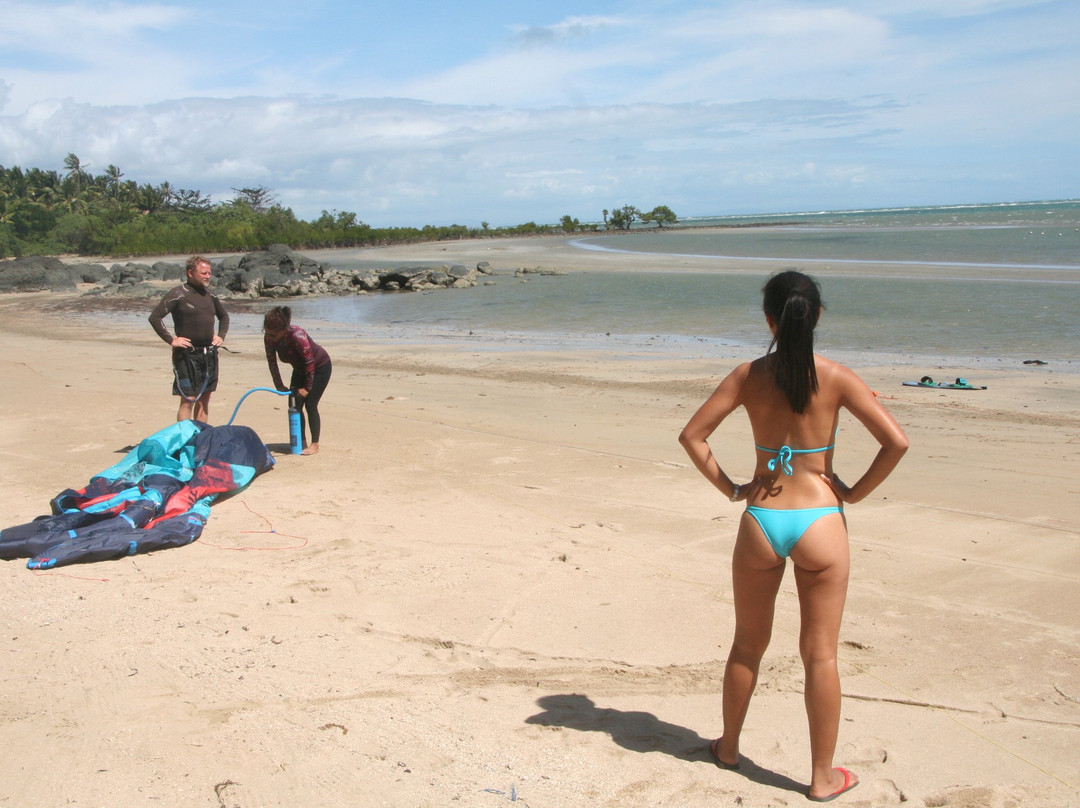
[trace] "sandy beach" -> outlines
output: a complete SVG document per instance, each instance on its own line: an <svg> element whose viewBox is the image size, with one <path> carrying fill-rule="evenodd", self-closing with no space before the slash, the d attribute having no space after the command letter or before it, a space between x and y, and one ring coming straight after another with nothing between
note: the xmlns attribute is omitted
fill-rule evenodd
<svg viewBox="0 0 1080 808"><path fill-rule="evenodd" d="M202 538L188 547L35 574L20 560L3 562L0 806L497 806L515 801L531 808L802 805L810 771L794 583L789 572L779 596L776 629L743 737L743 770L723 772L710 762L705 744L720 733L722 670L733 628L729 564L739 512L693 470L675 437L734 359L614 361L600 353L479 352L443 345L333 344L334 377L323 400L323 451L313 458L287 455L287 421L281 398L252 395L236 420L257 430L279 462L244 491L215 505ZM836 805L1062 808L1080 802L1080 376L1042 366L982 372L983 392L902 388L911 370L876 365L858 370L906 430L913 446L893 476L869 500L848 508L853 564L840 654L844 705L836 763L856 771L863 782ZM120 460L125 449L175 418L167 349L148 327L120 324L105 334L43 293L0 296L1 386L0 510L5 528L47 513L50 498ZM662 259L572 250L555 238L372 249L372 259L443 260L568 269L661 268ZM257 333L231 334L210 421L224 424L245 391L270 381ZM738 415L722 426L712 444L727 469L748 476L753 460L748 424ZM865 469L875 445L849 416L842 420L835 467L842 478Z"/></svg>

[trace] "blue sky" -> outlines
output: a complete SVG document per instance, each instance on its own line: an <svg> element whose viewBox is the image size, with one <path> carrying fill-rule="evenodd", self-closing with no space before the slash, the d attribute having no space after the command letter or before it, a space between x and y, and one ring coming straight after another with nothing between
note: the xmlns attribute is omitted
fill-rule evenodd
<svg viewBox="0 0 1080 808"><path fill-rule="evenodd" d="M1080 196L1080 47L1080 4L1072 0L910 0L847 2L748 0L667 0L604 2L459 0L449 2L188 0L172 3L0 0L0 165L62 169L64 157L73 152L97 174L116 164L130 180L200 190L220 202L233 197L232 188L265 185L301 218L315 218L323 210L351 211L372 225L553 223L565 214L595 222L605 207L669 205L680 216L1071 198Z"/></svg>

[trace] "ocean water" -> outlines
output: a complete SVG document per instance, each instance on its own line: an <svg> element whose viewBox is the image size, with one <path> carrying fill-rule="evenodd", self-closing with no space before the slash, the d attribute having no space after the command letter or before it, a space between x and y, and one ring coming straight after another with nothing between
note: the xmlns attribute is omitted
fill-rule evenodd
<svg viewBox="0 0 1080 808"><path fill-rule="evenodd" d="M818 350L851 364L896 363L925 367L946 364L1016 365L1037 358L1069 372L1080 372L1080 201L959 206L696 219L662 231L642 229L620 234L600 233L570 240L572 246L585 250L659 255L734 258L741 270L664 273L574 272L558 277L531 276L528 284L509 276L497 276L492 285L472 289L294 301L294 317L320 338L357 337L385 341L418 340L466 344L478 350L548 349L605 351L614 356L756 356L768 345L768 336L760 310L760 289L767 275L779 268L795 267L819 277L827 307L816 336ZM349 260L330 262L347 269Z"/></svg>
<svg viewBox="0 0 1080 808"><path fill-rule="evenodd" d="M1080 269L1080 225L943 225L822 223L811 224L775 225L718 230L707 227L633 231L618 236L606 235L577 239L574 243L584 249L605 251L752 259L762 261L785 261L816 266L840 266L867 262L896 269L891 274L903 273L902 267L930 266L963 268L1060 270L1063 277Z"/></svg>

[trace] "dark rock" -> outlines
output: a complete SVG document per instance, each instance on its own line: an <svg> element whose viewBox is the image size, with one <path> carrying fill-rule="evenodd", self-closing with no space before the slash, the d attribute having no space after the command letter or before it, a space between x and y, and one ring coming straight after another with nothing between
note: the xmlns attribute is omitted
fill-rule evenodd
<svg viewBox="0 0 1080 808"><path fill-rule="evenodd" d="M560 276L567 274L564 270L542 268L536 267L528 267L515 270L515 278L524 275Z"/></svg>
<svg viewBox="0 0 1080 808"><path fill-rule="evenodd" d="M181 281L186 280L186 267L175 263L158 261L152 265L152 269L156 277L162 280L169 281Z"/></svg>
<svg viewBox="0 0 1080 808"><path fill-rule="evenodd" d="M107 268L100 264L77 264L71 266L70 269L74 278L83 283L100 283L110 277L110 272Z"/></svg>
<svg viewBox="0 0 1080 808"><path fill-rule="evenodd" d="M263 271L262 278L262 285L263 289L272 289L276 287L288 286L290 282L288 275L276 268L268 268Z"/></svg>
<svg viewBox="0 0 1080 808"><path fill-rule="evenodd" d="M44 279L46 286L49 290L54 292L73 291L77 288L71 272L67 267L60 269L52 269L46 270Z"/></svg>
<svg viewBox="0 0 1080 808"><path fill-rule="evenodd" d="M53 257L35 256L28 256L0 262L0 292L23 292L42 291L54 288L58 283L63 288L68 288L59 273L66 274L70 288L74 288L74 282L69 270L63 262Z"/></svg>
<svg viewBox="0 0 1080 808"><path fill-rule="evenodd" d="M357 273L353 275L352 285L360 287L361 291L366 292L380 290L382 283L381 275L372 270L361 273Z"/></svg>
<svg viewBox="0 0 1080 808"><path fill-rule="evenodd" d="M472 268L459 264L410 265L381 269L341 270L303 255L282 244L273 244L266 250L228 257L211 266L215 293L224 298L270 299L311 295L342 294L364 294L377 291L424 291L447 288L465 288L476 286L480 277L494 275L490 262L480 261ZM150 281L183 281L186 275L184 265L162 261L150 265L139 263L114 264L108 269L96 264L78 264L67 267L59 259L48 257L31 257L0 262L0 292L74 289L76 283L96 283L102 286L92 294L138 298L142 296L157 297L162 290ZM518 276L535 274L558 275L563 271L526 268L515 271Z"/></svg>
<svg viewBox="0 0 1080 808"><path fill-rule="evenodd" d="M121 285L127 284L132 285L154 279L160 279L160 275L156 274L151 266L144 264L130 262L124 265L114 264L111 269L111 282Z"/></svg>
<svg viewBox="0 0 1080 808"><path fill-rule="evenodd" d="M122 285L116 288L116 294L124 298L137 299L158 300L162 295L162 291L160 287L148 282L142 282L136 284Z"/></svg>

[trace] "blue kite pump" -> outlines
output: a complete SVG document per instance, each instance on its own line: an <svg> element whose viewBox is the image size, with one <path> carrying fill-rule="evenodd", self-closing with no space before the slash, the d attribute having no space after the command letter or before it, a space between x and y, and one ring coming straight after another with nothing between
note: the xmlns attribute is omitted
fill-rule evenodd
<svg viewBox="0 0 1080 808"><path fill-rule="evenodd" d="M302 430L300 408L301 405L296 394L292 392L289 396L288 416L289 420L289 429L291 453L297 455L302 454L302 441L303 437Z"/></svg>
<svg viewBox="0 0 1080 808"><path fill-rule="evenodd" d="M296 394L289 391L280 391L273 388L259 387L247 391L239 400L227 424L232 425L243 401L252 393L262 391L273 393L282 396L289 396L288 414L289 420L290 452L296 454L302 454L302 434L299 404Z"/></svg>

